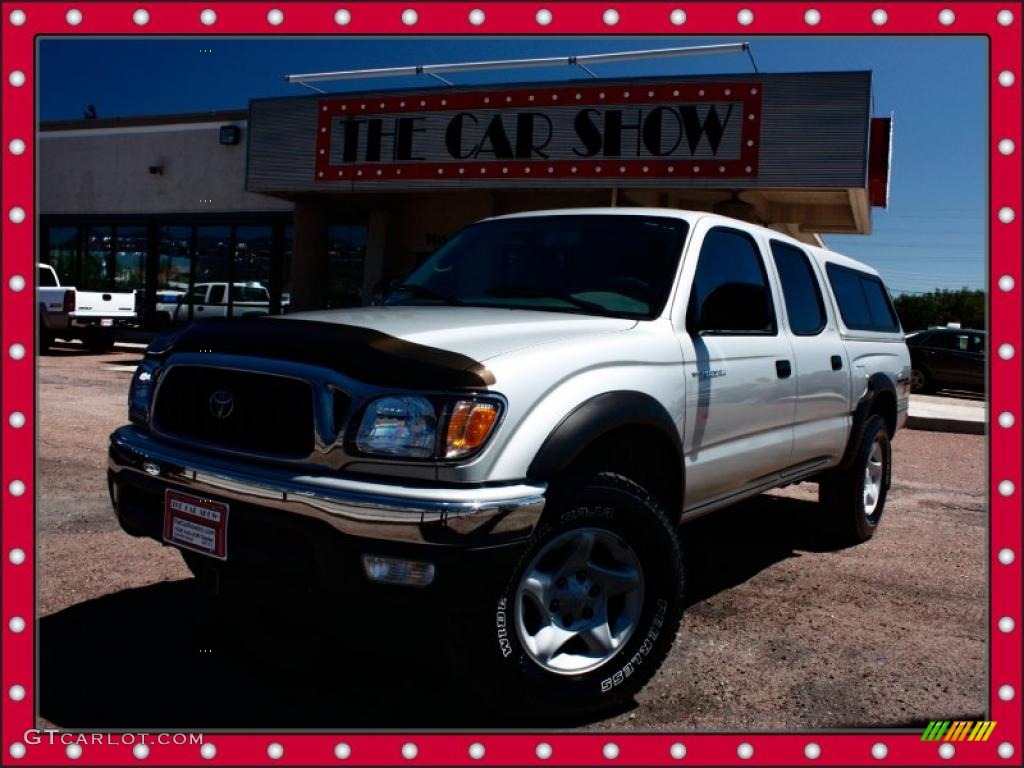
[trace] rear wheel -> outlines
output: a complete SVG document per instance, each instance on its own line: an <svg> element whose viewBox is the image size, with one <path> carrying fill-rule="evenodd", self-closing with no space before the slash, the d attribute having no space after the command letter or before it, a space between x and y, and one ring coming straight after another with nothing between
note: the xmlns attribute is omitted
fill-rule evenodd
<svg viewBox="0 0 1024 768"><path fill-rule="evenodd" d="M820 483L820 500L836 535L842 544L860 543L872 537L880 521L884 508L890 483L891 463L891 450L890 439L884 419L878 415L871 415L860 432L854 457L847 467L832 471Z"/></svg>
<svg viewBox="0 0 1024 768"><path fill-rule="evenodd" d="M489 699L501 692L500 708L519 712L578 713L612 708L631 698L653 675L670 650L680 622L683 603L683 559L673 526L656 500L635 483L615 474L599 473L588 479L564 484L550 495L549 507L489 615L474 616L466 634L474 659L489 672L483 676L474 664L471 683L482 684Z"/></svg>
<svg viewBox="0 0 1024 768"><path fill-rule="evenodd" d="M115 341L113 335L95 335L84 338L85 344L88 350L95 353L101 353L109 351L113 348Z"/></svg>
<svg viewBox="0 0 1024 768"><path fill-rule="evenodd" d="M911 391L917 393L924 393L929 391L932 387L930 374L923 368L913 368L911 372Z"/></svg>

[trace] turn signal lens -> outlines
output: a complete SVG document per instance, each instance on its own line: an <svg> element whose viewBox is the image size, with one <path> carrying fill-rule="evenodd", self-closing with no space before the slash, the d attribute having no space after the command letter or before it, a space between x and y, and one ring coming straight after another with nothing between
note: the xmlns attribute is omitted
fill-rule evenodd
<svg viewBox="0 0 1024 768"><path fill-rule="evenodd" d="M445 458L457 458L472 453L485 443L497 420L499 411L496 403L467 400L459 400L454 403L450 417L446 437Z"/></svg>

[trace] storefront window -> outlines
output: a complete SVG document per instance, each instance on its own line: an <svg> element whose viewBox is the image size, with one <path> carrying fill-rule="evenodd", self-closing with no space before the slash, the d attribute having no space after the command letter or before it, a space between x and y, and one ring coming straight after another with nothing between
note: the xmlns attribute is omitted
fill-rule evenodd
<svg viewBox="0 0 1024 768"><path fill-rule="evenodd" d="M77 280L76 262L78 242L78 227L49 227L47 231L47 251L42 261L54 267L62 285L74 286Z"/></svg>
<svg viewBox="0 0 1024 768"><path fill-rule="evenodd" d="M148 246L146 226L120 226L116 228L114 263L114 289L119 290L143 289L145 285L146 263Z"/></svg>
<svg viewBox="0 0 1024 768"><path fill-rule="evenodd" d="M271 226L238 226L235 230L233 264L234 272L231 302L231 311L233 316L243 316L269 314L270 308L271 258L273 230Z"/></svg>
<svg viewBox="0 0 1024 768"><path fill-rule="evenodd" d="M363 278L367 239L367 226L357 225L329 225L328 230L328 282L326 294L326 308L334 308L359 306L363 304L362 298Z"/></svg>
<svg viewBox="0 0 1024 768"><path fill-rule="evenodd" d="M228 315L228 304L225 296L224 289L229 279L231 248L231 226L201 226L196 228L196 260L191 310L195 319L210 317L224 317Z"/></svg>
<svg viewBox="0 0 1024 768"><path fill-rule="evenodd" d="M87 228L82 258L79 289L99 291L109 290L113 272L112 253L113 237L112 228L108 226L93 226Z"/></svg>
<svg viewBox="0 0 1024 768"><path fill-rule="evenodd" d="M158 241L159 259L157 278L157 290L187 292L190 274L192 226L165 226L160 228Z"/></svg>

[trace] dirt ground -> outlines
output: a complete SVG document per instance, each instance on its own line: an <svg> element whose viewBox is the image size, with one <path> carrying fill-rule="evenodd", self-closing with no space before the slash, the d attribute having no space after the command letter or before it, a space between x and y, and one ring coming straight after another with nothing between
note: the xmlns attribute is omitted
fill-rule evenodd
<svg viewBox="0 0 1024 768"><path fill-rule="evenodd" d="M111 513L105 477L107 435L126 420L128 384L140 349L95 356L70 346L40 359L37 479L40 723L72 728L254 728L581 727L593 730L725 731L915 727L933 719L983 719L986 699L985 438L905 430L894 441L893 482L882 526L873 540L859 547L828 552L808 532L817 486L798 485L694 522L683 529L690 566L690 605L669 659L632 706L603 720L556 723L496 721L451 685L443 662L444 620L386 606L354 608L339 620L349 629L342 637L324 634L291 603L260 611L240 626L225 627L226 617L213 617L175 550L121 532Z"/></svg>

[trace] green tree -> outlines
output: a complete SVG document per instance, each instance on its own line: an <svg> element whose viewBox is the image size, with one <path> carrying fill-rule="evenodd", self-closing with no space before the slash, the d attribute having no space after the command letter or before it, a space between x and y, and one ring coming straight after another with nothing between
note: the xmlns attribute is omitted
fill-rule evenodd
<svg viewBox="0 0 1024 768"><path fill-rule="evenodd" d="M985 293L980 290L962 288L958 290L940 289L922 294L904 294L895 298L894 305L900 318L904 330L908 332L949 323L958 323L965 328L985 329Z"/></svg>

